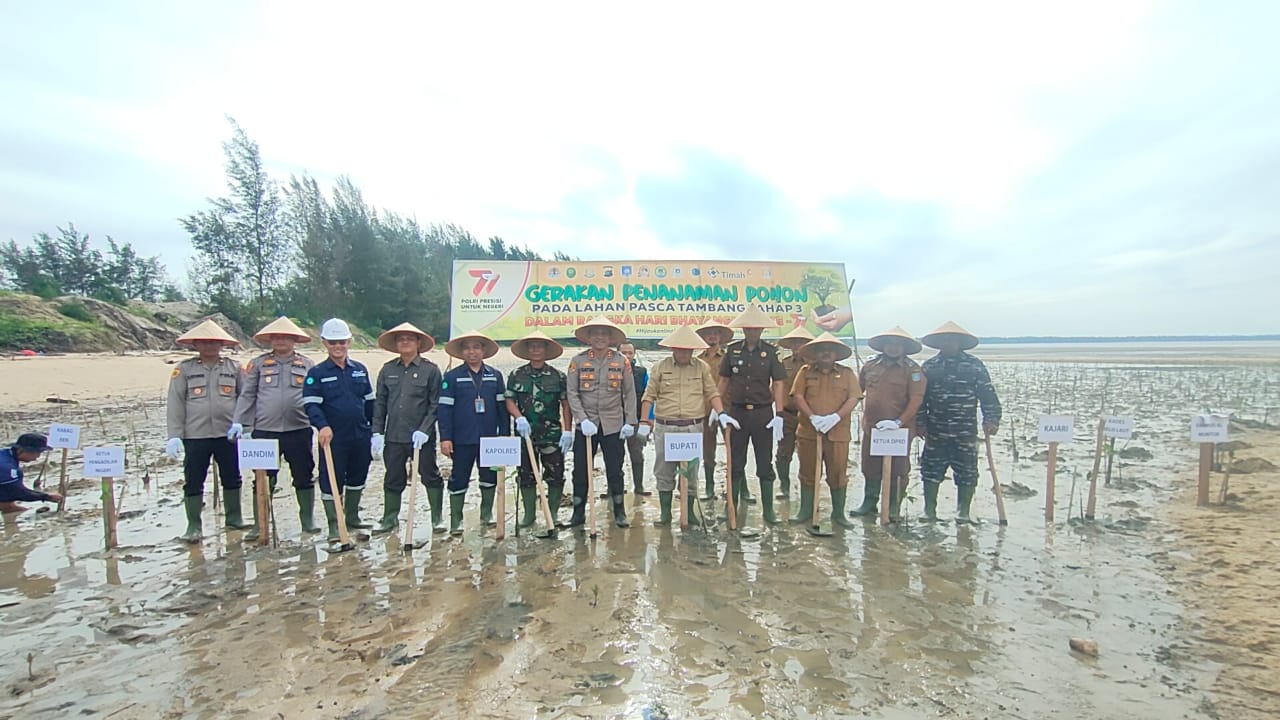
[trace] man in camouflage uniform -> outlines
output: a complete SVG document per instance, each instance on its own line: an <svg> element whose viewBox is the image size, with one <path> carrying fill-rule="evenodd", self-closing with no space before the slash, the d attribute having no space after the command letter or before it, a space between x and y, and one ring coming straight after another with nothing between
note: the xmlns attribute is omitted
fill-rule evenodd
<svg viewBox="0 0 1280 720"><path fill-rule="evenodd" d="M849 512L852 517L871 517L876 515L882 482L883 459L870 456L872 429L893 430L905 427L914 431L916 415L923 400L926 384L921 366L907 356L920 352L922 345L898 326L868 339L868 346L881 353L863 365L859 373L859 382L865 394L862 430L862 471L864 478L864 496L861 506ZM910 470L909 456L891 458L890 519L897 521Z"/></svg>
<svg viewBox="0 0 1280 720"><path fill-rule="evenodd" d="M787 375L785 382L787 393L783 410L783 435L776 448L775 467L780 488L777 499L789 499L791 462L796 450L796 434L798 422L798 410L790 393L797 373L805 365L805 361L798 355L797 350L815 337L801 324L779 340L777 345L789 352L781 360Z"/></svg>
<svg viewBox="0 0 1280 720"><path fill-rule="evenodd" d="M922 365L927 384L923 403L917 418L919 435L926 441L921 461L925 500L925 520L935 521L938 489L949 466L952 470L957 489L957 523L970 523L969 510L978 479L977 427L977 408L982 407L982 431L987 435L996 434L1001 417L1001 407L986 367L979 359L965 352L978 344L978 338L953 322L948 322L922 339L923 343L941 351Z"/></svg>
<svg viewBox="0 0 1280 720"><path fill-rule="evenodd" d="M554 523L563 494L565 454L572 447L571 416L567 395L567 375L545 362L561 356L564 348L539 330L511 344L512 355L529 361L509 374L505 392L505 401L509 415L514 418L516 431L522 437L530 440L547 489L547 499ZM523 516L518 522L518 527L529 527L535 523L537 495L533 461L526 443L522 448L521 465L518 474Z"/></svg>

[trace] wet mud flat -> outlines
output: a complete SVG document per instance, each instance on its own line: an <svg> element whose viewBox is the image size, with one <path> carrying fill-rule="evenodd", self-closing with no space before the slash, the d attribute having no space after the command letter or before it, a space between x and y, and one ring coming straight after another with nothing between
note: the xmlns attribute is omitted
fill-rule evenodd
<svg viewBox="0 0 1280 720"><path fill-rule="evenodd" d="M134 466L115 491L121 497L120 548L103 553L97 486L71 467L73 497L63 515L29 512L6 518L0 551L1 717L343 718L478 717L767 717L1154 718L1247 717L1261 708L1223 715L1231 696L1220 683L1233 669L1231 653L1213 651L1206 606L1191 601L1172 561L1189 553L1182 528L1167 512L1194 478L1195 447L1186 444L1185 418L1210 406L1261 418L1280 387L1280 370L1274 367L998 362L990 365L1007 411L996 451L1001 480L1039 491L1023 498L1007 493L1010 526L999 527L985 470L975 504L976 526L919 522L919 502L907 502L908 523L884 530L869 521L822 539L785 524L746 540L726 531L656 529L657 499L626 496L633 528L617 531L598 504L599 539L564 530L554 541L479 530L473 491L461 540L435 534L425 547L405 557L398 535L359 543L356 551L331 556L314 536L302 536L285 482L274 500L281 546L245 546L238 531L223 531L206 489L205 541L194 548L173 541L182 528L179 468L157 458L163 435L162 408L152 400L108 398L79 405L6 412L0 423L33 428L53 420L80 423L89 443L125 443ZM1129 445L1150 451L1151 459L1118 461L1110 486L1100 487L1097 521L1078 520L1092 448L1088 426L1104 401L1108 412L1135 414L1139 431ZM1043 522L1044 462L1035 462L1034 415L1077 412L1077 441L1059 453L1057 523ZM363 508L366 520L381 512L380 467L375 462ZM1073 636L1098 642L1096 658L1068 650ZM425 498L419 493L417 538L429 538ZM953 516L954 486L943 485L939 514ZM778 509L784 520L799 503L795 487ZM761 528L758 505L750 507L746 524ZM1252 664L1275 658L1264 644Z"/></svg>

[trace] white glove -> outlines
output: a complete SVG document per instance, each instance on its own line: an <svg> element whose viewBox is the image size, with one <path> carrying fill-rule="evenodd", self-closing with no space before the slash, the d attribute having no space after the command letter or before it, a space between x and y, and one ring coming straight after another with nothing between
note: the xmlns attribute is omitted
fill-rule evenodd
<svg viewBox="0 0 1280 720"><path fill-rule="evenodd" d="M834 413L820 417L823 426L818 429L825 434L837 425L840 421L839 415Z"/></svg>
<svg viewBox="0 0 1280 720"><path fill-rule="evenodd" d="M175 460L177 460L183 448L183 444L181 438L169 438L166 443L165 448L165 454Z"/></svg>
<svg viewBox="0 0 1280 720"><path fill-rule="evenodd" d="M823 424L826 416L820 415L811 415L809 419L811 424L817 432L823 432Z"/></svg>
<svg viewBox="0 0 1280 720"><path fill-rule="evenodd" d="M726 413L721 413L718 417L718 421L722 427L727 427L731 426L740 431L741 427L738 421Z"/></svg>
<svg viewBox="0 0 1280 720"><path fill-rule="evenodd" d="M641 424L638 428L636 432L637 435L643 442L648 440L652 429L648 424Z"/></svg>
<svg viewBox="0 0 1280 720"><path fill-rule="evenodd" d="M882 420L876 423L875 429L882 430L896 430L901 428L901 422L896 419L885 419L887 420Z"/></svg>
<svg viewBox="0 0 1280 720"><path fill-rule="evenodd" d="M588 419L583 419L580 424L580 428L583 435L589 437L595 435L598 431L598 426Z"/></svg>
<svg viewBox="0 0 1280 720"><path fill-rule="evenodd" d="M572 448L574 437L573 433L569 431L562 431L559 445L562 454L567 454Z"/></svg>
<svg viewBox="0 0 1280 720"><path fill-rule="evenodd" d="M783 424L783 419L779 416L775 415L766 425L767 428L772 429L773 433L773 439L775 443L781 441L784 433Z"/></svg>
<svg viewBox="0 0 1280 720"><path fill-rule="evenodd" d="M419 430L413 432L411 438L412 446L416 451L429 442L429 436L425 433Z"/></svg>
<svg viewBox="0 0 1280 720"><path fill-rule="evenodd" d="M240 423L232 423L227 433L227 439L230 441L237 441L243 434L243 425Z"/></svg>
<svg viewBox="0 0 1280 720"><path fill-rule="evenodd" d="M385 444L385 438L383 434L379 433L373 435L371 439L371 452L374 458L380 458L383 452Z"/></svg>
<svg viewBox="0 0 1280 720"><path fill-rule="evenodd" d="M621 429L619 435L619 439L625 440L631 437L635 434L635 427L630 424L624 424Z"/></svg>
<svg viewBox="0 0 1280 720"><path fill-rule="evenodd" d="M530 437L531 431L531 427L529 422L526 417L522 416L515 420L515 427L517 434L524 438Z"/></svg>

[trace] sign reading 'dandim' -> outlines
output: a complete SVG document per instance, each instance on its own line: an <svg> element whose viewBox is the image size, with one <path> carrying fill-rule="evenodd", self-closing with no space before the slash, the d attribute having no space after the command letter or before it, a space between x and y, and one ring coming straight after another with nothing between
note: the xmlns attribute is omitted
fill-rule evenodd
<svg viewBox="0 0 1280 720"><path fill-rule="evenodd" d="M1194 416L1191 421L1190 428L1190 437L1193 442L1202 443L1211 443L1224 442L1228 441L1229 417L1224 415L1206 414Z"/></svg>
<svg viewBox="0 0 1280 720"><path fill-rule="evenodd" d="M877 457L890 456L899 457L909 455L910 431L904 428L895 430L889 430L873 429L871 435L871 445L870 454Z"/></svg>
<svg viewBox="0 0 1280 720"><path fill-rule="evenodd" d="M479 466L487 468L517 466L521 465L521 441L519 437L482 437L480 443L480 455Z"/></svg>
<svg viewBox="0 0 1280 720"><path fill-rule="evenodd" d="M125 476L125 452L123 447L88 447L83 450L84 477L119 478Z"/></svg>
<svg viewBox="0 0 1280 720"><path fill-rule="evenodd" d="M1074 427L1074 416L1066 415L1041 415L1039 419L1038 432L1038 441L1048 443L1071 443L1073 439Z"/></svg>
<svg viewBox="0 0 1280 720"><path fill-rule="evenodd" d="M1104 436L1109 438L1122 439L1127 440L1132 438L1134 427L1134 418L1131 416L1109 416L1105 418L1104 427Z"/></svg>
<svg viewBox="0 0 1280 720"><path fill-rule="evenodd" d="M80 438L80 427L76 425L61 424L53 423L49 428L48 445L53 448L74 449L79 448Z"/></svg>
<svg viewBox="0 0 1280 720"><path fill-rule="evenodd" d="M238 444L239 468L243 470L279 470L279 464L278 439L239 439Z"/></svg>
<svg viewBox="0 0 1280 720"><path fill-rule="evenodd" d="M664 437L664 460L668 462L684 462L702 457L702 435L698 433L666 433Z"/></svg>

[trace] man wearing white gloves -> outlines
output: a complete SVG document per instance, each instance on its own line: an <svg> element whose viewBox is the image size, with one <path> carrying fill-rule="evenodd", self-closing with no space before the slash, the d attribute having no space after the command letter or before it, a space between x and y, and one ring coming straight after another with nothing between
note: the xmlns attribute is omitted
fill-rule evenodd
<svg viewBox="0 0 1280 720"><path fill-rule="evenodd" d="M817 477L823 469L817 466L817 443L822 442L822 457L832 497L832 523L844 527L854 526L845 515L848 457L851 438L851 413L863 395L856 374L852 369L835 363L853 355L850 347L829 333L824 333L798 350L806 363L797 374L791 392L800 417L797 433L801 495L801 511L791 522L798 524L812 524Z"/></svg>
<svg viewBox="0 0 1280 720"><path fill-rule="evenodd" d="M575 330L575 338L591 347L571 359L567 372L568 398L573 418L579 424L574 440L574 508L569 527L584 525L587 500L587 442L602 451L615 524L620 528L630 527L625 513L623 465L626 439L632 436L637 428L628 421L637 417L636 396L633 376L629 361L620 353L612 349L627 340L624 332L604 316L599 316Z"/></svg>
<svg viewBox="0 0 1280 720"><path fill-rule="evenodd" d="M909 428L914 432L916 414L922 403L927 383L920 365L907 356L921 351L922 344L898 326L869 339L868 346L881 353L863 365L859 373L859 381L866 398L863 408L862 451L862 471L865 481L862 505L848 513L854 517L873 517L877 515L883 468L879 458L870 457L871 430ZM896 521L900 515L900 505L905 494L910 468L909 455L892 458L892 478L890 494L890 519Z"/></svg>
<svg viewBox="0 0 1280 720"><path fill-rule="evenodd" d="M573 443L572 421L567 392L566 374L546 363L563 355L563 346L540 331L535 331L511 344L511 351L514 356L529 361L509 374L505 392L505 402L509 415L514 418L516 433L529 442L522 442L521 464L518 473L518 485L523 514L517 523L519 527L528 527L534 524L536 516L537 489L533 463L538 463L546 486L548 507L554 524L563 494L565 455ZM540 537L551 537L553 528L548 528Z"/></svg>
<svg viewBox="0 0 1280 720"><path fill-rule="evenodd" d="M382 455L385 467L383 516L372 532L379 535L397 530L403 492L409 482L408 465L413 453L418 452L418 472L429 499L433 533L443 533L445 529L443 518L443 480L437 465L435 435L442 376L437 364L422 356L434 347L435 341L431 335L406 322L381 334L378 339L378 347L398 355L383 365L377 378L371 450L374 457Z"/></svg>
<svg viewBox="0 0 1280 720"><path fill-rule="evenodd" d="M235 361L220 356L221 348L236 346L239 342L211 320L206 320L176 339L176 345L194 347L199 356L182 361L176 366L171 375L166 407L168 440L164 451L175 460L183 452L184 500L187 528L180 538L185 542L198 543L202 536L201 514L204 483L211 459L216 460L225 496L225 524L228 529L243 529L251 526L243 520L241 504L241 481L235 444L227 438L241 386L241 372Z"/></svg>

